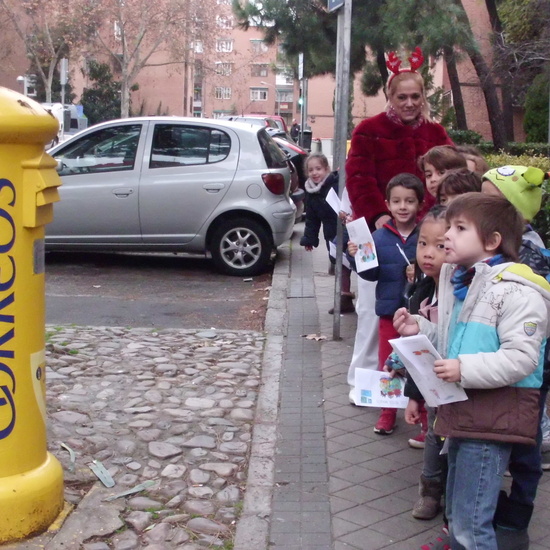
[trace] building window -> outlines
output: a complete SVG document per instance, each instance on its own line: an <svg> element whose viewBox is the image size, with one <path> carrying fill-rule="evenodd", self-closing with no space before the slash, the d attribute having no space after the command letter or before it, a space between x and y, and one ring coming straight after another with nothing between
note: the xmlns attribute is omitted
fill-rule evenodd
<svg viewBox="0 0 550 550"><path fill-rule="evenodd" d="M276 85L285 86L292 86L294 82L294 74L291 68L287 66L277 66L276 75Z"/></svg>
<svg viewBox="0 0 550 550"><path fill-rule="evenodd" d="M233 51L233 40L229 39L218 39L216 42L216 51L219 52L223 52L227 53Z"/></svg>
<svg viewBox="0 0 550 550"><path fill-rule="evenodd" d="M115 40L120 41L122 38L122 34L121 27L119 21L115 21L114 24L114 36Z"/></svg>
<svg viewBox="0 0 550 550"><path fill-rule="evenodd" d="M231 88L229 87L216 87L215 90L215 98L218 99L224 100L231 99Z"/></svg>
<svg viewBox="0 0 550 550"><path fill-rule="evenodd" d="M283 90L277 89L278 99L279 102L283 102L288 103L293 102L294 96L294 94L292 90Z"/></svg>
<svg viewBox="0 0 550 550"><path fill-rule="evenodd" d="M268 89L266 88L250 88L250 100L253 101L266 101L268 97Z"/></svg>
<svg viewBox="0 0 550 550"><path fill-rule="evenodd" d="M217 15L219 16L216 16L216 24L221 28L227 29L231 29L233 26L232 18L231 17L227 17L221 16Z"/></svg>
<svg viewBox="0 0 550 550"><path fill-rule="evenodd" d="M216 66L215 70L218 75L227 76L231 75L232 71L232 63L216 62Z"/></svg>
<svg viewBox="0 0 550 550"><path fill-rule="evenodd" d="M267 77L268 75L268 65L266 64L252 64L251 67L251 76L254 77Z"/></svg>
<svg viewBox="0 0 550 550"><path fill-rule="evenodd" d="M255 39L250 41L251 43L251 49L253 53L265 53L268 51L268 47L263 40L255 40Z"/></svg>

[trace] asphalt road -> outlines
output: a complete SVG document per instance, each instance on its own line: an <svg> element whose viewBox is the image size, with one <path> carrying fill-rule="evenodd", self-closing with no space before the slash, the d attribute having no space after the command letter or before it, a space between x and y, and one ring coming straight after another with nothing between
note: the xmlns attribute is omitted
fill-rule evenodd
<svg viewBox="0 0 550 550"><path fill-rule="evenodd" d="M271 276L268 272L249 281L241 277L231 277L215 272L209 260L164 254L104 254L48 253L46 257L46 320L48 324L169 328L205 328L262 330Z"/></svg>

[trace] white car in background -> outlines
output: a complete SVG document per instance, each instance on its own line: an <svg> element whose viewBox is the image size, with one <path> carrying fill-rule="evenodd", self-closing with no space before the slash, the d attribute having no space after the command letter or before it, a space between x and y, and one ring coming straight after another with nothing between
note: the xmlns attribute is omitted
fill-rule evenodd
<svg viewBox="0 0 550 550"><path fill-rule="evenodd" d="M60 189L60 201L54 206L54 221L46 227L46 250L161 252L200 253L210 255L217 268L228 274L246 276L258 274L266 269L273 250L292 236L296 207L290 199L290 175L287 159L263 127L206 119L175 117L141 117L109 121L87 129L47 152L58 161L58 171L63 183Z"/></svg>

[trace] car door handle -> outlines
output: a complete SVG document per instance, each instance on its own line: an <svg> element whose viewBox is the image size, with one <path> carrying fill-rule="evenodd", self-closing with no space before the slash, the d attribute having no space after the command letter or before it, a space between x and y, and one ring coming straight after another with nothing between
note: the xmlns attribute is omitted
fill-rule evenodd
<svg viewBox="0 0 550 550"><path fill-rule="evenodd" d="M119 198L125 198L132 194L134 192L133 188L117 188L112 191L113 194Z"/></svg>
<svg viewBox="0 0 550 550"><path fill-rule="evenodd" d="M205 184L203 187L207 192L212 193L216 193L223 189L225 185L221 183L215 184L217 183L213 183L211 184Z"/></svg>

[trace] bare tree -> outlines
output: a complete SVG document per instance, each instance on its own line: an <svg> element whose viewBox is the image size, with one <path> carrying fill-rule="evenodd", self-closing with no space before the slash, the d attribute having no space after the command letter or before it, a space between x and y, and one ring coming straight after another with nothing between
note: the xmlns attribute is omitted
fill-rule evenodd
<svg viewBox="0 0 550 550"><path fill-rule="evenodd" d="M68 55L72 47L86 40L94 30L96 23L94 16L94 0L0 0L0 9L8 19L11 25L24 44L27 54L44 86L46 93L46 101L51 103L54 72L60 59Z"/></svg>
<svg viewBox="0 0 550 550"><path fill-rule="evenodd" d="M204 34L206 23L209 19L200 0L102 0L100 7L102 24L96 35L96 44L98 50L108 54L120 73L121 95L121 117L128 117L130 108L130 93L140 72L146 67L176 65L184 67L189 63L189 51L198 34Z"/></svg>

